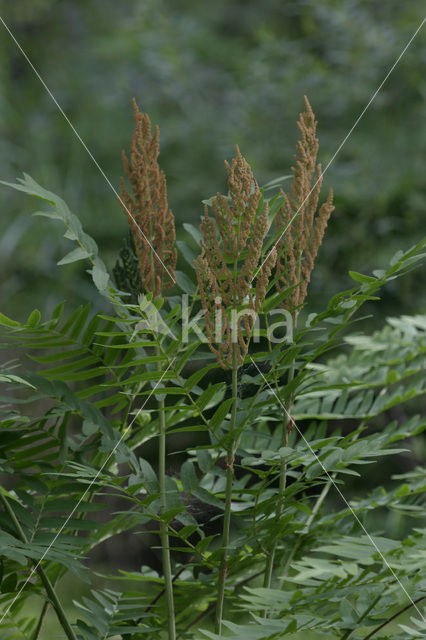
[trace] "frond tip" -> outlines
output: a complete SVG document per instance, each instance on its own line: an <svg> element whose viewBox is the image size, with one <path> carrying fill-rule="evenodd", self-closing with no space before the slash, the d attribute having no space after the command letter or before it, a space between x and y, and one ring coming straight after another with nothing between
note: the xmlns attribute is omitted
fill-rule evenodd
<svg viewBox="0 0 426 640"><path fill-rule="evenodd" d="M262 264L263 241L268 230L268 205L263 203L261 193L250 166L236 146L236 155L231 164L225 163L228 174L229 198L219 193L211 200L214 219L210 217L207 205L200 228L202 236L201 246L202 254L195 260L195 264L202 306L205 312L206 331L210 348L217 357L220 365L226 369L236 363L238 367L243 364L253 332L257 315L266 294L266 288L277 257L274 249ZM257 285L252 286L253 279Z"/></svg>
<svg viewBox="0 0 426 640"><path fill-rule="evenodd" d="M159 129L156 125L153 135L149 116L139 111L136 101L133 98L133 105L135 128L130 149L130 160L123 150L123 165L132 189L132 194L127 191L124 178L121 179L121 204L126 215L133 235L139 266L143 292L152 292L155 298L160 296L165 289L173 285L175 281L174 272L176 266L177 256L175 245L176 238L174 216L168 206L166 178L158 164L159 148Z"/></svg>
<svg viewBox="0 0 426 640"><path fill-rule="evenodd" d="M277 246L278 257L276 264L277 286L280 291L291 288L292 292L282 305L296 314L306 298L308 286L316 257L330 216L333 210L333 194L331 190L325 203L318 209L319 196L323 180L321 164L316 165L319 144L316 135L317 122L309 102L305 95L306 111L300 114L298 126L302 135L296 146L296 167L292 167L293 179L290 193L281 192L283 202L275 218L277 229L282 231Z"/></svg>

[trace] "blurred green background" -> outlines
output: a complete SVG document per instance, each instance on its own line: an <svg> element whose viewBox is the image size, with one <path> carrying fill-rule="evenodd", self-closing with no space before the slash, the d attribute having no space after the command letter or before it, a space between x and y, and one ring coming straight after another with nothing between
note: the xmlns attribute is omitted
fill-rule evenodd
<svg viewBox="0 0 426 640"><path fill-rule="evenodd" d="M227 188L223 159L232 157L236 142L251 163L260 184L289 172L298 134L296 122L307 94L319 121L320 160L325 166L422 20L422 1L414 0L378 2L358 0L240 0L216 0L212 2L153 0L118 2L111 0L21 0L16 3L0 0L0 13L116 189L122 172L121 150L128 147L133 129L131 101L132 96L161 128L161 165L168 177L169 201L177 220L178 235L183 235L183 222L198 223L202 210L201 200ZM333 293L350 285L348 269L366 272L384 266L398 248L408 248L419 238L424 224L425 154L426 31L422 29L326 174L324 195L329 185L334 187L336 207L319 258L310 291L311 308L318 311ZM0 178L11 181L25 171L46 187L62 196L100 246L104 258L112 268L127 230L126 220L114 195L3 26L0 23ZM98 303L82 262L63 268L55 263L73 247L51 221L29 216L38 205L24 195L0 187L0 287L3 313L23 319L34 306L48 311L59 301ZM423 301L417 274L387 289L382 303L369 309L378 317L419 311Z"/></svg>

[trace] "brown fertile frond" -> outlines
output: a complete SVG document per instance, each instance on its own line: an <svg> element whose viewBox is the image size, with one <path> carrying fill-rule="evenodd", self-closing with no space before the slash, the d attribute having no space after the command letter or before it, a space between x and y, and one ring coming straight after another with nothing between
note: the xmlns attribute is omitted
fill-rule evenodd
<svg viewBox="0 0 426 640"><path fill-rule="evenodd" d="M260 309L261 304L265 298L267 286L273 269L276 263L277 255L276 248L274 247L269 253L261 268L257 278L256 286L255 309L257 313Z"/></svg>
<svg viewBox="0 0 426 640"><path fill-rule="evenodd" d="M316 255L321 244L329 216L334 209L331 190L327 200L317 212L321 187L323 179L321 165L316 163L319 144L316 135L317 122L309 102L305 95L306 111L300 114L298 126L302 135L296 146L296 167L292 167L293 179L290 193L281 192L283 202L275 218L276 228L282 232L277 243L277 259L276 263L277 287L280 291L291 289L287 298L283 301L282 306L297 314L305 299Z"/></svg>
<svg viewBox="0 0 426 640"><path fill-rule="evenodd" d="M229 321L218 284L217 280L209 265L204 253L194 260L202 307L205 311L205 321L209 347L216 356L220 364L223 368L227 368L226 362L232 355L231 329ZM218 347L214 346L217 342Z"/></svg>
<svg viewBox="0 0 426 640"><path fill-rule="evenodd" d="M250 166L236 147L236 156L231 163L225 163L228 174L229 199L219 193L211 202L214 219L210 217L207 205L200 228L203 237L201 242L202 254L196 259L195 264L202 306L205 312L206 331L210 348L216 355L223 369L232 366L235 358L238 367L243 363L253 331L256 315L265 297L267 284L277 256L273 251L259 270L263 242L268 229L268 209L266 204L259 212L261 193ZM251 284L258 270L255 289Z"/></svg>
<svg viewBox="0 0 426 640"><path fill-rule="evenodd" d="M250 166L236 145L236 156L232 161L231 165L225 160L228 178L229 199L219 193L213 200L212 206L221 239L223 243L223 252L226 257L232 259L246 244L258 207L261 195Z"/></svg>
<svg viewBox="0 0 426 640"><path fill-rule="evenodd" d="M159 129L156 125L153 135L149 116L140 112L134 98L133 107L135 126L130 149L130 159L127 158L124 150L122 155L124 169L132 189L132 194L127 191L124 178L121 178L121 202L132 232L138 258L142 288L146 292L152 292L155 297L161 296L164 290L174 284L174 274L177 258L175 243L176 238L174 216L168 206L166 179L158 164L159 148Z"/></svg>

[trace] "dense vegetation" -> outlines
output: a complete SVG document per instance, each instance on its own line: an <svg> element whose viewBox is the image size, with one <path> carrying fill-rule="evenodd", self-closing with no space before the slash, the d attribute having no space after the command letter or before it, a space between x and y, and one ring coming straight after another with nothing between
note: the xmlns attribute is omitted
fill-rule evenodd
<svg viewBox="0 0 426 640"><path fill-rule="evenodd" d="M0 478L0 639L46 640L60 633L70 640L230 638L309 640L403 640L425 634L425 419L423 410L426 319L418 286L425 253L418 229L425 186L421 157L424 34L420 32L337 157L334 153L420 22L420 3L314 2L192 2L110 2L60 3L54 0L23 1L0 12L102 166L102 178L11 38L1 39L3 176L16 191L3 188L0 227L1 331ZM159 133L134 102L135 129L119 189L120 147L128 147L131 95L162 125L161 169L158 163ZM294 128L304 93L309 95L321 124L321 152L309 101ZM228 184L222 196L221 158L233 155L226 164ZM32 218L19 191L37 197ZM14 184L9 180L24 167L28 172ZM66 227L63 240L56 237L58 222Z"/></svg>
<svg viewBox="0 0 426 640"><path fill-rule="evenodd" d="M0 314L8 345L20 346L40 367L36 372L17 370L14 362L3 364L0 380L24 392L3 407L1 457L4 486L1 491L2 622L5 638L39 638L50 606L68 639L243 637L258 639L314 636L340 640L388 635L389 623L412 607L411 626L398 624L391 637L422 636L426 624L420 608L426 592L422 573L425 539L423 530L410 525L399 540L366 527L368 513L395 511L411 518L425 517L423 468L393 477L395 487L375 489L350 503L344 495L344 477L357 474L356 466L408 451L395 445L423 432L426 424L420 414L389 421L389 410L424 395L425 316L390 318L387 327L371 336L356 332L343 338L350 350L327 360L361 307L389 282L415 268L423 257L424 241L394 256L389 267L366 275L350 271L354 287L334 296L322 312L306 315L304 307L311 274L333 206L332 191L319 207L322 178L315 118L307 100L299 121L300 136L291 186L277 192L277 181L260 189L238 146L232 163L227 163L228 193L207 200L200 231L190 225L186 228L200 241L201 253L193 262L193 249L182 240L178 249L195 269L198 284L176 268L174 217L168 206L166 178L158 165L159 133L134 103L135 128L129 158L123 156L129 187L123 178L120 199L133 235L111 279L95 243L63 200L26 175L11 187L42 199L44 208L34 214L63 222L66 238L77 244L59 263L66 265L85 259L97 291L110 302L111 313L91 313L90 306L80 306L67 316L62 302L45 321L36 308L23 323ZM73 624L57 594L56 585L69 572L89 584L94 577L84 561L88 553L127 530L136 541L146 526L160 536L161 564L156 572L146 562L137 570L108 573L106 586L74 601L80 615ZM179 445L180 467L173 475L168 467L167 441L176 434L190 436L189 446ZM341 501L332 511L323 508L329 490L335 489ZM158 452L155 469L143 455L153 439ZM27 598L37 595L40 603L35 615L26 615ZM164 297L165 291L176 284L184 295ZM106 508L107 516L100 524L93 515ZM382 430L373 428L379 416L386 418ZM193 321L187 315L188 306L197 314Z"/></svg>

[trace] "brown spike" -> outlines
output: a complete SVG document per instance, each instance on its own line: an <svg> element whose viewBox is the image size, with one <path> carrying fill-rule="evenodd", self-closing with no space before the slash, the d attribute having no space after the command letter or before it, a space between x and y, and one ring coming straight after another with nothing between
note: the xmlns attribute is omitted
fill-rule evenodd
<svg viewBox="0 0 426 640"><path fill-rule="evenodd" d="M173 285L175 280L174 275L177 258L175 246L175 227L173 214L168 206L166 179L158 164L159 146L159 129L156 125L153 135L149 116L140 112L134 97L132 100L135 128L130 147L130 159L127 158L125 152L122 153L124 170L132 189L133 196L127 191L124 179L121 179L121 197L123 209L128 219L133 236L138 257L141 281L143 291L152 292L155 298L162 295L163 290Z"/></svg>
<svg viewBox="0 0 426 640"><path fill-rule="evenodd" d="M200 227L202 235L202 254L195 262L202 306L205 312L206 329L210 348L216 354L219 364L225 368L232 366L234 357L238 367L243 364L254 327L253 315L263 302L272 261L260 269L256 280L261 282L252 292L251 283L259 267L263 243L268 227L268 214L266 205L258 212L261 193L250 166L236 146L236 155L230 163L226 162L230 200L219 193L212 201L212 209L215 219L210 218L207 206ZM213 302L218 295L221 299L221 311L223 321L222 332L219 343L214 332L215 319L214 315L217 305ZM236 322L236 340L232 341L232 329L230 319ZM233 314L242 311L235 319ZM244 263L240 265L244 253Z"/></svg>
<svg viewBox="0 0 426 640"><path fill-rule="evenodd" d="M318 209L319 197L323 179L321 165L315 166L319 145L316 135L317 122L307 97L305 96L306 111L300 115L298 125L301 135L296 147L296 167L292 169L294 177L289 195L282 192L283 202L275 219L277 228L283 230L277 245L278 256L276 266L276 274L278 278L277 288L282 291L289 287L294 287L288 298L282 302L282 306L296 313L305 300L308 285L316 256L323 237L328 218L334 208L332 204L332 193L326 202Z"/></svg>

